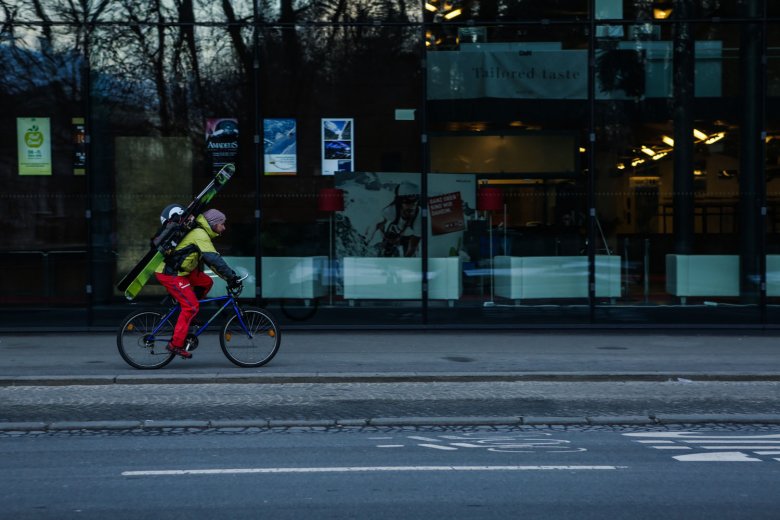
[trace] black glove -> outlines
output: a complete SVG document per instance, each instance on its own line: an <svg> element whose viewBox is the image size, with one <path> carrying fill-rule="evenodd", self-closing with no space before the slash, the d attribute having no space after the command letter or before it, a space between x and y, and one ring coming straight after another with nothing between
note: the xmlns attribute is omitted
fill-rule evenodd
<svg viewBox="0 0 780 520"><path fill-rule="evenodd" d="M229 279L227 283L229 288L232 290L238 289L238 288L242 287L242 283L239 277L235 276L230 279Z"/></svg>

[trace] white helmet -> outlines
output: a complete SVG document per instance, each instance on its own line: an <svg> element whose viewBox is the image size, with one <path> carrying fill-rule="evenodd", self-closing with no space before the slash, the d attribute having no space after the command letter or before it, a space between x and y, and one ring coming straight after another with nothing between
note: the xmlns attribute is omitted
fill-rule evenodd
<svg viewBox="0 0 780 520"><path fill-rule="evenodd" d="M172 204L164 208L160 216L161 224L165 224L169 220L173 218L178 215L182 215L184 212L184 208L180 205L176 204Z"/></svg>

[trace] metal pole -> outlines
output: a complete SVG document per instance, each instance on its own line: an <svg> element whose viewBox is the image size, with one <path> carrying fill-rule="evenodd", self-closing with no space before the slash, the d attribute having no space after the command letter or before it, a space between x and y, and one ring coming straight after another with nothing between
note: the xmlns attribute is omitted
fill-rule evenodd
<svg viewBox="0 0 780 520"><path fill-rule="evenodd" d="M645 238L644 243L644 260L643 264L644 272L644 303L647 304L649 300L649 260L650 240Z"/></svg>
<svg viewBox="0 0 780 520"><path fill-rule="evenodd" d="M333 284L335 279L333 269L333 258L334 254L333 241L333 216L334 212L331 211L329 219L329 232L328 271L329 303L332 308L333 302Z"/></svg>
<svg viewBox="0 0 780 520"><path fill-rule="evenodd" d="M492 219L492 210L489 213L489 237L490 259L490 274L491 302L491 306L494 302L494 270L493 257L492 238L493 234Z"/></svg>

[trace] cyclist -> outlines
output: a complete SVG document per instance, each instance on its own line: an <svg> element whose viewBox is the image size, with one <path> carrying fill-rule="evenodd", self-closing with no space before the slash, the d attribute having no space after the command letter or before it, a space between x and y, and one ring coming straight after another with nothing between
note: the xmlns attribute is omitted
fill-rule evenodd
<svg viewBox="0 0 780 520"><path fill-rule="evenodd" d="M197 217L193 228L183 238L176 247L174 253L167 257L164 264L160 266L155 274L157 279L180 305L181 310L174 329L173 336L166 349L185 358L191 358L193 354L185 349L185 341L191 321L199 311L199 300L206 296L213 284L212 279L202 271L201 262L205 263L216 273L226 281L231 289L239 287L241 283L239 277L215 249L211 240L225 232L226 215L216 209L209 209Z"/></svg>

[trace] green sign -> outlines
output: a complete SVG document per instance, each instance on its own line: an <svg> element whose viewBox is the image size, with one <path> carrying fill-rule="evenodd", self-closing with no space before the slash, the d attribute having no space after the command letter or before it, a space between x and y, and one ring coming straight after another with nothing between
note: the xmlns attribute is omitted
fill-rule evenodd
<svg viewBox="0 0 780 520"><path fill-rule="evenodd" d="M19 175L52 175L50 118L17 118L17 130Z"/></svg>

